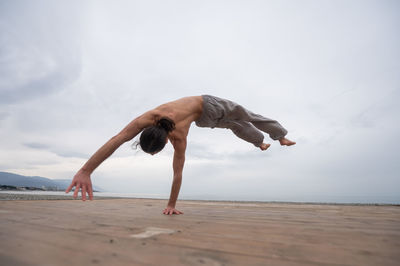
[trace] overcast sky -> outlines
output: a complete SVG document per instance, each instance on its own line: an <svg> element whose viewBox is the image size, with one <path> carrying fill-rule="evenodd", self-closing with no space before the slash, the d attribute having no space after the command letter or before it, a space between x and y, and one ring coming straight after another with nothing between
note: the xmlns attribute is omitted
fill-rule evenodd
<svg viewBox="0 0 400 266"><path fill-rule="evenodd" d="M193 123L188 139L187 155L181 192L181 197L247 200L276 200L400 202L399 123L400 101L400 5L398 1L332 1L187 1L28 1L4 0L0 3L0 170L31 176L37 175L57 179L71 178L96 150L138 115L161 104L184 96L210 94L238 102L252 111L277 120L289 131L288 137L298 143L293 147L283 147L266 137L273 146L264 152L234 136L229 130L197 128ZM161 153L153 156L131 149L131 142L123 145L92 174L93 183L107 191L169 195L172 178L172 149L170 145Z"/></svg>

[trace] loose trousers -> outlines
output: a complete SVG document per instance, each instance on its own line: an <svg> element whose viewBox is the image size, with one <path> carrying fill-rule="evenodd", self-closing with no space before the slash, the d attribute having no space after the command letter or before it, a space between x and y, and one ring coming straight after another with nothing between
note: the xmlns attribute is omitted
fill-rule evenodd
<svg viewBox="0 0 400 266"><path fill-rule="evenodd" d="M226 128L231 130L235 135L244 140L253 144L258 148L263 142L264 136L260 130L268 134L273 140L277 140L283 137L287 134L287 130L283 128L281 124L275 120L270 119L258 114L256 114L246 109L242 106L232 101L209 95L203 95L203 111L201 117L195 121L196 125L200 127L221 128Z"/></svg>

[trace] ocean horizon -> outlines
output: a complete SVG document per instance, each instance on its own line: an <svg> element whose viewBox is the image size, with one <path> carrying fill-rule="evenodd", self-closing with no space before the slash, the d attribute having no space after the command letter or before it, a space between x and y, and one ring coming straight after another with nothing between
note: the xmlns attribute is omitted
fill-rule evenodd
<svg viewBox="0 0 400 266"><path fill-rule="evenodd" d="M180 200L222 201L258 202L278 202L299 203L332 204L389 204L400 205L400 196L326 196L328 195L320 196L301 196L297 195L291 196L266 196L262 197L249 195L245 196L237 196L205 195L182 195L178 196ZM124 198L136 198L159 199L168 199L169 195L165 194L135 193L102 192L94 192L94 199L97 197ZM25 191L3 190L0 193L35 195L73 196L72 192L67 194L62 191Z"/></svg>

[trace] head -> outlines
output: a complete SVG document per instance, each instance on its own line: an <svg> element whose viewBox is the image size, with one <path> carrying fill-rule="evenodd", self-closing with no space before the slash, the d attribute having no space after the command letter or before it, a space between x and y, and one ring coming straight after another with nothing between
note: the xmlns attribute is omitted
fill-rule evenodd
<svg viewBox="0 0 400 266"><path fill-rule="evenodd" d="M142 132L140 137L139 142L141 149L147 153L154 154L162 150L166 144L168 139L168 133L175 129L175 123L171 119L167 118L161 118L156 125L145 128Z"/></svg>

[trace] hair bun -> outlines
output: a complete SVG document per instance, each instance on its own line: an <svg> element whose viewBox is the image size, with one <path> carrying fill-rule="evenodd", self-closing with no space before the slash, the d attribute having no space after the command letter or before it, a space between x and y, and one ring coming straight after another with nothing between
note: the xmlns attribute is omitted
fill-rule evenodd
<svg viewBox="0 0 400 266"><path fill-rule="evenodd" d="M158 121L156 125L159 127L163 128L164 129L168 132L169 132L175 129L175 124L171 119L164 117L162 118Z"/></svg>

